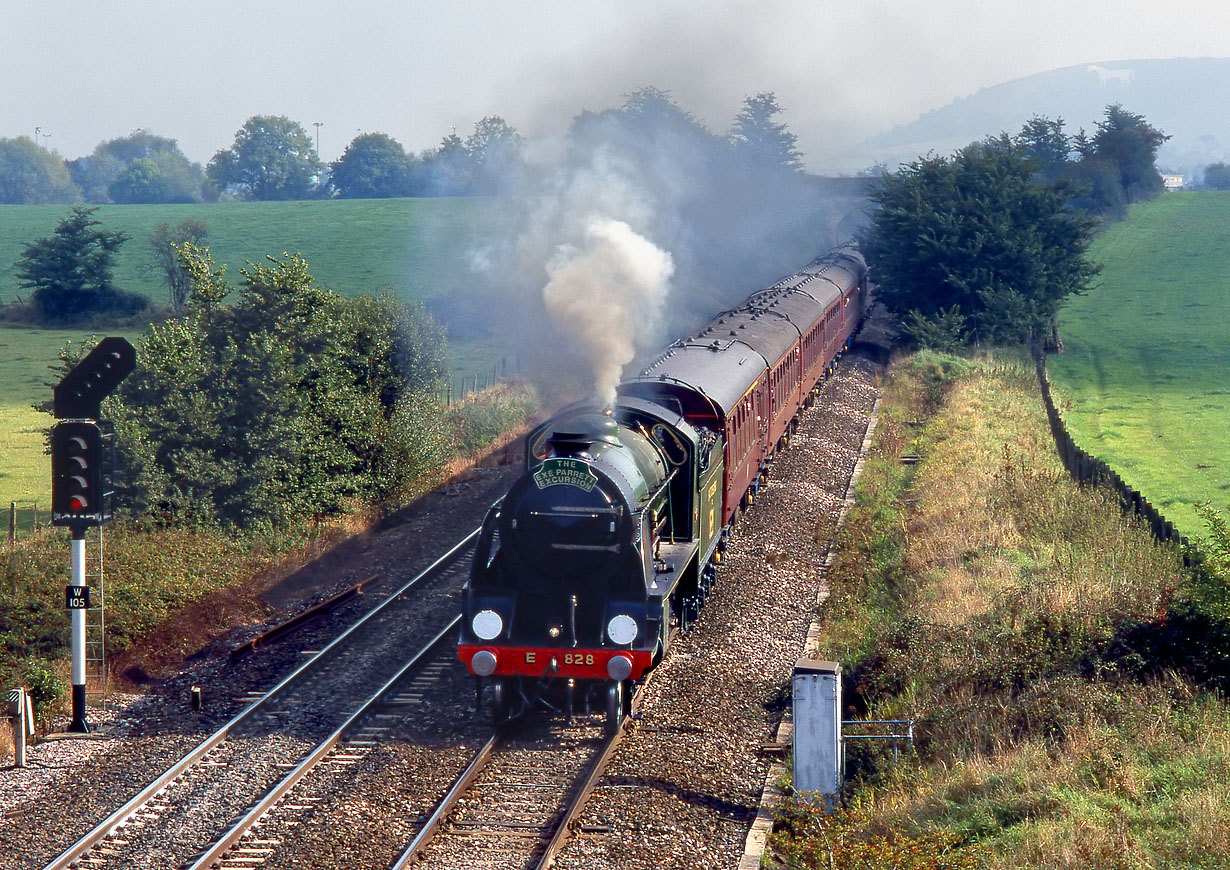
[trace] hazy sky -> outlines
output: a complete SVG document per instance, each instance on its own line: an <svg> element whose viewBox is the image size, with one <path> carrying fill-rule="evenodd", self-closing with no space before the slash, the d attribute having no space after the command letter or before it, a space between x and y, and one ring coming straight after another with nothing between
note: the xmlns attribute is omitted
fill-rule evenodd
<svg viewBox="0 0 1230 870"><path fill-rule="evenodd" d="M578 111L618 105L622 95L646 85L659 86L716 131L725 132L745 96L774 91L813 169L861 140L989 85L1067 65L1144 58L1230 56L1230 4L1208 0L945 0L925 3L912 0L483 0L347 0L215 0L188 4L171 0L0 0L0 137L31 136L41 126L47 145L69 159L90 153L99 142L143 128L178 140L187 156L202 163L233 142L234 133L251 114L288 115L315 136L318 120L322 158L334 160L359 132L386 132L415 152L434 146L454 125L463 137L483 115L500 115L530 138L558 133Z"/></svg>

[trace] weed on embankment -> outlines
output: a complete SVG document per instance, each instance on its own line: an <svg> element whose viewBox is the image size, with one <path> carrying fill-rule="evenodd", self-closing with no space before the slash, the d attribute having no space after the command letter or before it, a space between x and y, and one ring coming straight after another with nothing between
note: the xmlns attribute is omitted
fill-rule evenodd
<svg viewBox="0 0 1230 870"><path fill-rule="evenodd" d="M1195 613L1209 638L1226 627L1224 617L1201 608L1215 579L1192 580L1175 550L1157 544L1142 524L1122 512L1113 493L1073 484L1056 458L1032 367L1024 355L999 354L968 360L922 352L895 365L886 385L879 428L831 574L832 594L823 614L822 655L844 663L846 719L914 720L915 753L894 764L892 749L848 743L845 808L823 817L798 801L780 809L776 856L789 866L882 868L1047 867L1224 867L1230 865L1230 708L1215 690L1230 675L1215 652L1176 642L1171 623Z"/></svg>

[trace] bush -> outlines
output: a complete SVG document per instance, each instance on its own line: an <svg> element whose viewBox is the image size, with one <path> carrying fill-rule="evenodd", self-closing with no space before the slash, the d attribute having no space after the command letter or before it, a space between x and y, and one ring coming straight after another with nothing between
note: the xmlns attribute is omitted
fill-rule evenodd
<svg viewBox="0 0 1230 870"><path fill-rule="evenodd" d="M42 658L35 658L25 661L21 674L22 683L29 689L35 721L44 727L56 715L65 696L65 685L53 662Z"/></svg>
<svg viewBox="0 0 1230 870"><path fill-rule="evenodd" d="M138 368L104 404L104 414L115 420L127 480L116 488L122 504L134 516L150 516L163 523L216 524L241 530L288 528L303 520L344 513L358 503L382 503L404 489L417 468L438 467L440 452L451 449L412 427L429 428L442 411L428 399L444 373L442 333L421 310L403 305L390 296L346 298L317 286L304 261L296 255L246 269L242 286L233 289L205 253L187 245L184 264L193 281L187 314L151 328L137 345ZM224 304L231 294L239 297L234 305Z"/></svg>
<svg viewBox="0 0 1230 870"><path fill-rule="evenodd" d="M471 394L453 406L449 415L455 434L455 442L459 451L465 454L472 454L488 446L504 432L521 424L536 410L537 402L531 391L523 384L501 383L495 387Z"/></svg>
<svg viewBox="0 0 1230 870"><path fill-rule="evenodd" d="M930 317L925 316L917 310L912 310L907 314L902 327L903 334L919 347L946 353L952 353L964 345L964 337L966 318L961 312L959 306L954 305L949 308L940 310Z"/></svg>
<svg viewBox="0 0 1230 870"><path fill-rule="evenodd" d="M861 870L970 870L981 867L988 851L951 831L934 830L911 834L897 832L881 833L870 830L871 812L861 809L841 809L829 814L807 800L796 798L781 803L775 810L776 830L772 842L779 855L785 858L790 867L823 870L834 868L857 868Z"/></svg>

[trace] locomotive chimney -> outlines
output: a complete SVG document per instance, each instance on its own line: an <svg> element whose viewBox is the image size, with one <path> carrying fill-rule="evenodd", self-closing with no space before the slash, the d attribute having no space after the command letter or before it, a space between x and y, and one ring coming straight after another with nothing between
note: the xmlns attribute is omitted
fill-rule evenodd
<svg viewBox="0 0 1230 870"><path fill-rule="evenodd" d="M618 425L608 413L589 412L560 421L546 442L555 450L557 455L565 456L576 455L587 450L595 443L604 443L622 447L618 434Z"/></svg>

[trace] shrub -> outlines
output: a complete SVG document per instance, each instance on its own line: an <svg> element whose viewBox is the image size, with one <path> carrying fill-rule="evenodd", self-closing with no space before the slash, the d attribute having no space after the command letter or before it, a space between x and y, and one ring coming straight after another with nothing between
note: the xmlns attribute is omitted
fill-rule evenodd
<svg viewBox="0 0 1230 870"><path fill-rule="evenodd" d="M486 447L504 432L523 423L536 410L537 402L532 392L524 384L502 383L495 387L470 394L464 399L454 405L449 414L455 433L455 442L459 451L464 454L472 454Z"/></svg>
<svg viewBox="0 0 1230 870"><path fill-rule="evenodd" d="M792 868L857 868L861 870L971 870L982 865L987 850L950 831L933 830L910 834L896 832L878 833L871 828L871 813L864 809L841 809L831 814L826 813L813 803L799 797L782 802L775 811L777 833L772 839L773 846Z"/></svg>
<svg viewBox="0 0 1230 870"><path fill-rule="evenodd" d="M29 690L36 722L45 726L56 713L65 695L65 685L53 662L43 658L33 658L25 661L21 674L22 681Z"/></svg>

